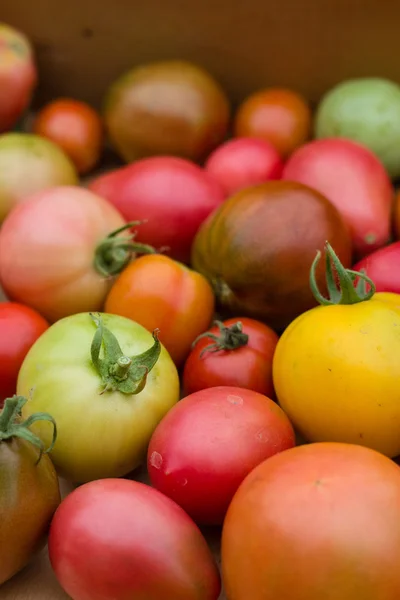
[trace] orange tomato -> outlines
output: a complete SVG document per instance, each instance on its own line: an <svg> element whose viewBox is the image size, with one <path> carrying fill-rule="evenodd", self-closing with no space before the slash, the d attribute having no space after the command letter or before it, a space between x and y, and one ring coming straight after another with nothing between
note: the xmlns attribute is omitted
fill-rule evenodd
<svg viewBox="0 0 400 600"><path fill-rule="evenodd" d="M151 331L158 328L160 332L160 339L169 352L177 366L181 365L187 356L196 337L209 328L214 312L214 296L211 286L203 276L180 263L164 255L153 254L140 257L128 266L117 279L110 291L105 304L105 311L132 319Z"/></svg>
<svg viewBox="0 0 400 600"><path fill-rule="evenodd" d="M255 137L271 142L282 156L286 158L298 147L305 143L310 136L311 130L311 111L306 101L302 96L291 90L282 88L269 88L257 92L248 97L240 106L235 117L234 126L235 137Z"/></svg>
<svg viewBox="0 0 400 600"><path fill-rule="evenodd" d="M101 120L97 112L86 103L70 99L58 99L44 107L38 114L33 125L34 132L53 141L61 147L74 163L80 174L88 173L96 164L100 157L103 140L103 129Z"/></svg>

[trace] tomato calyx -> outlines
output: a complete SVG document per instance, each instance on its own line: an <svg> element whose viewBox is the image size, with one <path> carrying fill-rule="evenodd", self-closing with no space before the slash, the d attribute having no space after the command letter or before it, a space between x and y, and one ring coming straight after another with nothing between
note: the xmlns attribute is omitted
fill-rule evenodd
<svg viewBox="0 0 400 600"><path fill-rule="evenodd" d="M91 356L93 365L100 376L104 387L101 393L118 391L128 395L132 395L140 393L144 388L146 384L148 375L157 362L161 351L161 345L158 338L159 329L153 332L154 345L140 355L131 357L124 355L120 347L117 339L111 331L103 325L100 315L96 315L89 313L97 328L91 346ZM100 353L102 346L104 351L104 358L100 358Z"/></svg>
<svg viewBox="0 0 400 600"><path fill-rule="evenodd" d="M112 232L103 240L96 247L94 259L94 266L98 273L106 277L117 275L125 268L136 254L151 254L156 253L156 249L149 245L140 243L135 241L137 231L133 232L128 236L120 237L119 234L133 227L140 225L143 221L132 221Z"/></svg>
<svg viewBox="0 0 400 600"><path fill-rule="evenodd" d="M310 271L310 284L311 290L316 300L322 305L350 305L369 300L375 293L376 287L373 281L368 277L364 271L356 271L345 268L329 243L325 242L325 249L326 273L326 280L329 297L324 297L319 290L316 278L316 269L321 258L321 251L318 250ZM367 289L367 283L370 287L369 292Z"/></svg>
<svg viewBox="0 0 400 600"><path fill-rule="evenodd" d="M24 397L15 395L5 400L4 406L0 414L0 442L8 440L17 437L30 443L39 449L39 455L36 465L40 462L43 454L47 454L53 450L57 436L57 428L56 423L52 416L47 413L38 412L33 414L24 421L21 421L22 409L28 400ZM31 425L38 421L49 421L53 426L53 436L51 444L46 448L42 440L29 429Z"/></svg>
<svg viewBox="0 0 400 600"><path fill-rule="evenodd" d="M243 332L243 324L239 321L227 328L221 321L217 320L213 324L219 328L219 336L209 331L198 336L193 343L192 348L197 344L200 339L209 338L214 341L203 349L200 354L200 358L208 352L217 352L221 350L228 351L233 351L248 344L249 336Z"/></svg>

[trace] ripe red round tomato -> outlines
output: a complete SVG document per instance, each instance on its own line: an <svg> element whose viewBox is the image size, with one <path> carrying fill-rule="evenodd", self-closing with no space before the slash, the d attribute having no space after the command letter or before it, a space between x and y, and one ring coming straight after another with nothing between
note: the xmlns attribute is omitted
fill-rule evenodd
<svg viewBox="0 0 400 600"><path fill-rule="evenodd" d="M215 525L221 524L232 498L242 481L253 468L272 455L294 446L295 436L289 419L277 404L263 395L237 387L221 386L200 391L183 399L166 415L153 434L148 451L148 470L152 484L160 491L175 501L198 523Z"/></svg>
<svg viewBox="0 0 400 600"><path fill-rule="evenodd" d="M90 183L89 188L111 202L128 221L143 221L137 239L158 249L165 248L165 252L170 256L185 263L189 263L192 241L200 225L212 211L224 201L225 195L219 183L201 168L186 160L173 157L155 157L142 160L100 177Z"/></svg>
<svg viewBox="0 0 400 600"><path fill-rule="evenodd" d="M183 386L186 394L191 394L202 389L227 385L245 388L264 394L270 398L274 397L274 391L272 379L272 361L275 349L279 339L277 334L265 324L249 318L232 318L223 322L218 322L210 331L199 336L185 364L183 375Z"/></svg>
<svg viewBox="0 0 400 600"><path fill-rule="evenodd" d="M52 566L60 583L68 595L75 600L126 600L135 598L146 600L217 600L220 593L220 579L218 569L205 540L197 527L178 505L149 486L133 481L118 479L107 479L96 481L79 487L66 498L57 510L51 526L49 538L49 553Z"/></svg>
<svg viewBox="0 0 400 600"><path fill-rule="evenodd" d="M12 396L16 393L16 384L19 370L26 355L36 340L42 335L49 325L45 319L38 313L34 310L24 305L11 302L0 303L0 406L5 398Z"/></svg>
<svg viewBox="0 0 400 600"><path fill-rule="evenodd" d="M59 99L45 106L38 114L33 124L33 132L49 139L62 148L75 165L79 173L84 174L90 171L96 164L100 157L103 139L103 129L100 117L95 110L86 103L71 99Z"/></svg>
<svg viewBox="0 0 400 600"><path fill-rule="evenodd" d="M356 253L360 257L380 247L388 241L390 233L390 223L394 192L390 179L383 165L370 150L350 140L334 138L314 141L297 150L285 165L282 179L303 183L318 191L331 201L339 211L349 227Z"/></svg>
<svg viewBox="0 0 400 600"><path fill-rule="evenodd" d="M359 271L364 270L374 283L376 287L376 292L391 292L400 294L400 240L382 248L365 257L354 266L352 270Z"/></svg>
<svg viewBox="0 0 400 600"><path fill-rule="evenodd" d="M294 448L273 457L255 468L241 485L230 506L224 524L222 539L222 568L227 597L231 600L374 600L397 600L400 596L400 571L397 564L400 551L400 469L395 463L375 451L355 445L334 443L317 443Z"/></svg>
<svg viewBox="0 0 400 600"><path fill-rule="evenodd" d="M283 162L278 152L272 144L267 141L255 138L238 138L226 142L217 148L209 157L204 167L222 186L227 196L253 185L280 178L283 168Z"/></svg>

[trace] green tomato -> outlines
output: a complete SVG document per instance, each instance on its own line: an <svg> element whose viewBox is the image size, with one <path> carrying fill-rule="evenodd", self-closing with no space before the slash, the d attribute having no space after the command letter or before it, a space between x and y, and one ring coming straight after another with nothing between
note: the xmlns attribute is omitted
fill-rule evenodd
<svg viewBox="0 0 400 600"><path fill-rule="evenodd" d="M114 315L81 313L62 319L50 327L34 344L22 364L17 384L18 394L31 397L21 410L24 419L37 412L50 413L56 422L58 433L56 442L50 456L60 475L76 483L83 483L95 479L124 476L136 468L145 460L148 443L156 426L179 399L179 377L175 366L167 351L158 340L156 331L153 336L140 325L126 318ZM31 428L47 445L51 441L52 429L47 422L37 422Z"/></svg>
<svg viewBox="0 0 400 600"><path fill-rule="evenodd" d="M316 113L315 134L317 138L342 137L361 143L375 153L385 166L390 176L395 177L400 176L400 86L388 80L377 78L362 78L346 81L336 86L325 95L320 104Z"/></svg>

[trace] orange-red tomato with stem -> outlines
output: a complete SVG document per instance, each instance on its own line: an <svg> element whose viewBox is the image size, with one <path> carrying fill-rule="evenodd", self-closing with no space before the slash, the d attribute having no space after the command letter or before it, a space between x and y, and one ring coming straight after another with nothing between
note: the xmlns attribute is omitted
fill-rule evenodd
<svg viewBox="0 0 400 600"><path fill-rule="evenodd" d="M139 323L150 331L160 329L160 340L167 349L177 366L181 365L190 351L191 345L195 338L207 329L211 322L214 311L214 296L211 286L203 276L180 263L164 255L153 254L141 257L129 265L116 280L108 295L105 305L105 312L127 317Z"/></svg>

